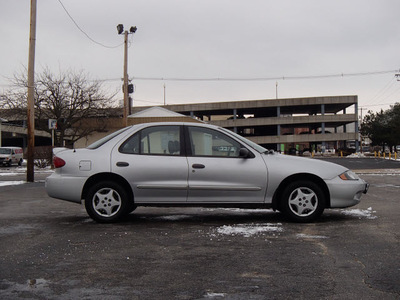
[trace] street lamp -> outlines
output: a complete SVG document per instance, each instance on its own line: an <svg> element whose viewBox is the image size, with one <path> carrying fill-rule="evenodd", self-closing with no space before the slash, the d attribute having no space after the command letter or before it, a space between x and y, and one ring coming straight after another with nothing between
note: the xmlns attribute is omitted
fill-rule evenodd
<svg viewBox="0 0 400 300"><path fill-rule="evenodd" d="M124 27L121 23L117 25L117 30L118 34L124 34L124 63L123 78L123 82L124 104L123 115L124 123L124 127L128 126L127 118L129 111L129 101L128 80L128 75L127 71L128 67L128 58L127 53L128 45L127 40L128 42L128 34L132 34L136 32L137 28L138 27L134 26L130 27L129 33L126 29L124 32Z"/></svg>

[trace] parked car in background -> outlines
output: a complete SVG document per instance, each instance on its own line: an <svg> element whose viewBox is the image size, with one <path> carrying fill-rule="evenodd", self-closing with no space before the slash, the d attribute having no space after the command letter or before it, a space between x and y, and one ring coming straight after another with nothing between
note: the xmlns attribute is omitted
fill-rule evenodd
<svg viewBox="0 0 400 300"><path fill-rule="evenodd" d="M362 193L367 193L368 184L343 166L323 161L277 154L258 145L226 129L211 125L192 123L150 123L136 125L122 129L96 142L85 149L54 149L54 164L55 172L46 179L46 189L49 196L77 203L83 200L89 216L99 222L116 222L139 206L209 206L255 208L270 208L280 211L291 220L299 222L313 221L321 215L325 208L342 208L359 204Z"/></svg>
<svg viewBox="0 0 400 300"><path fill-rule="evenodd" d="M20 166L22 165L23 159L23 149L19 147L0 147L0 165L7 166L11 166L12 164L16 164Z"/></svg>

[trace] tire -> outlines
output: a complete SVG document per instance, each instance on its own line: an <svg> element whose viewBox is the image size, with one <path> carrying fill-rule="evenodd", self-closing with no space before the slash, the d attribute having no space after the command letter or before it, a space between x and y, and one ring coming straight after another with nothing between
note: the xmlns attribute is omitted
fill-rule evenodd
<svg viewBox="0 0 400 300"><path fill-rule="evenodd" d="M18 166L22 166L22 164L23 160L21 158L18 163Z"/></svg>
<svg viewBox="0 0 400 300"><path fill-rule="evenodd" d="M315 183L311 181L296 181L291 183L287 186L282 194L281 203L281 211L286 217L292 221L303 223L307 222L311 222L320 217L324 210L326 201L322 189Z"/></svg>
<svg viewBox="0 0 400 300"><path fill-rule="evenodd" d="M133 200L128 194L125 189L118 184L112 181L104 181L96 184L89 189L85 199L85 207L88 214L92 219L100 223L114 223L120 221L123 217L129 213L132 207Z"/></svg>

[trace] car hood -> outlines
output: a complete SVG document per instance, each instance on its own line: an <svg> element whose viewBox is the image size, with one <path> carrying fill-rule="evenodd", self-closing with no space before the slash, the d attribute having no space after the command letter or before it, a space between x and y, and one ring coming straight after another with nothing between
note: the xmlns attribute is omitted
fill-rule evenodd
<svg viewBox="0 0 400 300"><path fill-rule="evenodd" d="M282 176L285 177L292 174L305 173L315 174L316 175L323 179L331 179L335 177L348 170L348 169L340 165L333 163L316 159L293 156L285 155L277 153L271 154L264 154L263 158L267 166L269 173L273 172L274 173L276 172Z"/></svg>

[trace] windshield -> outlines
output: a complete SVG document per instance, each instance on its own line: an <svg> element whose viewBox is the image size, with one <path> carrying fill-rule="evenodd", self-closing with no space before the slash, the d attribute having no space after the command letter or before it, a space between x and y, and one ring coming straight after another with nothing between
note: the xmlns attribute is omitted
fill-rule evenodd
<svg viewBox="0 0 400 300"><path fill-rule="evenodd" d="M5 148L0 148L0 154L11 154L11 149Z"/></svg>
<svg viewBox="0 0 400 300"><path fill-rule="evenodd" d="M104 137L88 146L87 149L95 149L101 146L116 136L130 128L131 127L128 127L121 129Z"/></svg>
<svg viewBox="0 0 400 300"><path fill-rule="evenodd" d="M234 136L241 141L247 145L254 149L260 153L265 153L263 152L269 151L267 149L245 138L234 132L224 128L220 128L223 130Z"/></svg>

